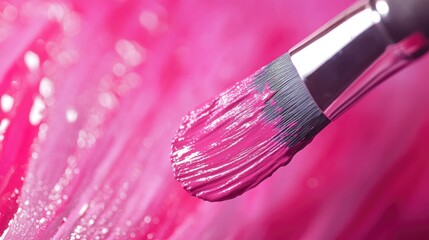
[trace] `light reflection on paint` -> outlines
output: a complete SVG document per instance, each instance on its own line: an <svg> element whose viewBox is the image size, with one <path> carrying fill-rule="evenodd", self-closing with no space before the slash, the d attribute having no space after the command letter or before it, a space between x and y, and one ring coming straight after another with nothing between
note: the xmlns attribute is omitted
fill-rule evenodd
<svg viewBox="0 0 429 240"><path fill-rule="evenodd" d="M29 119L30 123L33 125L38 125L42 120L44 116L44 111L46 108L46 106L44 102L40 97L36 97L34 101L33 105L30 112Z"/></svg>
<svg viewBox="0 0 429 240"><path fill-rule="evenodd" d="M66 119L69 123L73 123L77 120L79 115L77 111L77 110L72 107L69 107L66 111Z"/></svg>
<svg viewBox="0 0 429 240"><path fill-rule="evenodd" d="M39 87L39 92L42 97L47 98L51 97L53 95L54 91L54 86L52 80L46 77L43 77L41 81Z"/></svg>
<svg viewBox="0 0 429 240"><path fill-rule="evenodd" d="M40 60L38 55L35 53L31 51L27 51L24 56L24 60L26 65L30 71L34 71L39 69L40 64Z"/></svg>
<svg viewBox="0 0 429 240"><path fill-rule="evenodd" d="M11 96L7 94L4 94L1 98L0 102L1 108L5 113L10 112L12 110L14 103L14 98Z"/></svg>

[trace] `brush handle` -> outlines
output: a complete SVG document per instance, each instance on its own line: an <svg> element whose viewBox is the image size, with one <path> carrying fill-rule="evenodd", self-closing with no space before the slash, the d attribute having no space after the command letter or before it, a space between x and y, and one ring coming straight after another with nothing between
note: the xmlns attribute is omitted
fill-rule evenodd
<svg viewBox="0 0 429 240"><path fill-rule="evenodd" d="M291 59L313 98L324 113L330 120L334 120L368 91L391 75L404 67L427 51L429 46L429 0L366 0L358 3L347 10L303 42L290 51Z"/></svg>

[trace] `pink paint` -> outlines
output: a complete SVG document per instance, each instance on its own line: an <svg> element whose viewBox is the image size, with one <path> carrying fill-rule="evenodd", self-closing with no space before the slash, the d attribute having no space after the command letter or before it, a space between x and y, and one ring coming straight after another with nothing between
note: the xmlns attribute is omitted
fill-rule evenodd
<svg viewBox="0 0 429 240"><path fill-rule="evenodd" d="M272 98L274 94L267 86L264 91L260 92L253 86L254 78L250 77L224 92L213 100L186 116L173 142L172 149L172 164L176 177L187 191L200 198L211 201L218 201L233 198L254 187L272 174L275 170L289 161L292 154L286 145L278 141L280 131L276 126L281 119L270 121L264 117L266 103L275 104Z"/></svg>
<svg viewBox="0 0 429 240"><path fill-rule="evenodd" d="M169 160L170 144L182 116L188 111L283 53L352 2L328 0L288 1L281 0L265 1L254 0L224 1L110 1L31 1L12 0L0 2L0 98L6 93L15 99L12 110L1 114L0 123L7 116L11 121L1 142L0 165L2 193L0 221L5 239L199 239L423 239L428 235L429 167L427 144L429 133L427 58L423 59L376 90L333 124L285 168L245 195L224 203L207 203L188 195L174 179ZM46 105L40 125L30 125L28 108L38 95ZM25 53L29 50L39 55L39 70L30 72L24 61ZM13 79L19 79L24 84L12 92ZM12 197L14 189L19 189L18 195ZM41 94L39 85L47 86ZM49 9L57 9L54 15Z"/></svg>

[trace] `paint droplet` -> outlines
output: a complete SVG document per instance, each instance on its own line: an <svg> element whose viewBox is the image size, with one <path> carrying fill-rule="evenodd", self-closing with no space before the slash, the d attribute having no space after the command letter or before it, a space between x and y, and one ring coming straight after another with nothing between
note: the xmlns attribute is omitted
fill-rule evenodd
<svg viewBox="0 0 429 240"><path fill-rule="evenodd" d="M88 210L89 204L87 203L85 203L81 208L79 212L79 216L80 216L84 215L87 210Z"/></svg>
<svg viewBox="0 0 429 240"><path fill-rule="evenodd" d="M0 124L0 128L1 140L3 140L4 136L3 134L5 133L10 123L10 120L6 118L2 119L4 120L1 120Z"/></svg>
<svg viewBox="0 0 429 240"><path fill-rule="evenodd" d="M1 99L1 109L6 113L11 111L13 107L14 102L14 98L11 96L7 94L4 94Z"/></svg>
<svg viewBox="0 0 429 240"><path fill-rule="evenodd" d="M37 125L40 123L44 116L43 113L46 107L45 103L44 103L40 97L36 97L33 103L33 105L30 112L29 119L30 123L33 125Z"/></svg>
<svg viewBox="0 0 429 240"><path fill-rule="evenodd" d="M146 50L142 47L136 43L133 43L124 39L123 39L116 41L115 48L116 52L122 57L125 63L126 64L133 67L138 65L142 63L146 56Z"/></svg>
<svg viewBox="0 0 429 240"><path fill-rule="evenodd" d="M125 75L126 71L126 69L124 65L119 63L118 63L113 66L113 72L117 77L121 77Z"/></svg>
<svg viewBox="0 0 429 240"><path fill-rule="evenodd" d="M102 92L98 97L98 99L101 105L106 108L111 109L112 109L117 105L117 101L118 101L115 96L111 93L107 92Z"/></svg>
<svg viewBox="0 0 429 240"><path fill-rule="evenodd" d="M149 216L145 216L144 218L144 222L147 224L149 224L150 223L152 219L151 216L147 215Z"/></svg>
<svg viewBox="0 0 429 240"><path fill-rule="evenodd" d="M51 97L53 95L54 89L53 83L49 78L45 77L41 80L39 88L39 92L42 97L47 98Z"/></svg>
<svg viewBox="0 0 429 240"><path fill-rule="evenodd" d="M27 51L24 56L24 61L26 65L30 71L34 71L38 70L40 65L40 61L39 56L35 53L31 51Z"/></svg>
<svg viewBox="0 0 429 240"><path fill-rule="evenodd" d="M66 119L69 123L73 123L76 122L76 121L78 117L78 112L73 108L68 108L66 111Z"/></svg>
<svg viewBox="0 0 429 240"><path fill-rule="evenodd" d="M152 32L156 30L159 26L159 17L154 12L148 11L144 11L140 14L139 18L140 24L149 31Z"/></svg>

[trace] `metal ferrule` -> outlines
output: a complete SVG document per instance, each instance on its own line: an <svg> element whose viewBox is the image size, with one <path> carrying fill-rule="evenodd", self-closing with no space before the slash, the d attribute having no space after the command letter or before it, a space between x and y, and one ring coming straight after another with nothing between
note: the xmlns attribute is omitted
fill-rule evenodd
<svg viewBox="0 0 429 240"><path fill-rule="evenodd" d="M429 0L367 0L356 4L290 51L291 59L315 101L327 117L332 121L336 118L371 89L391 75L406 66L429 49Z"/></svg>

